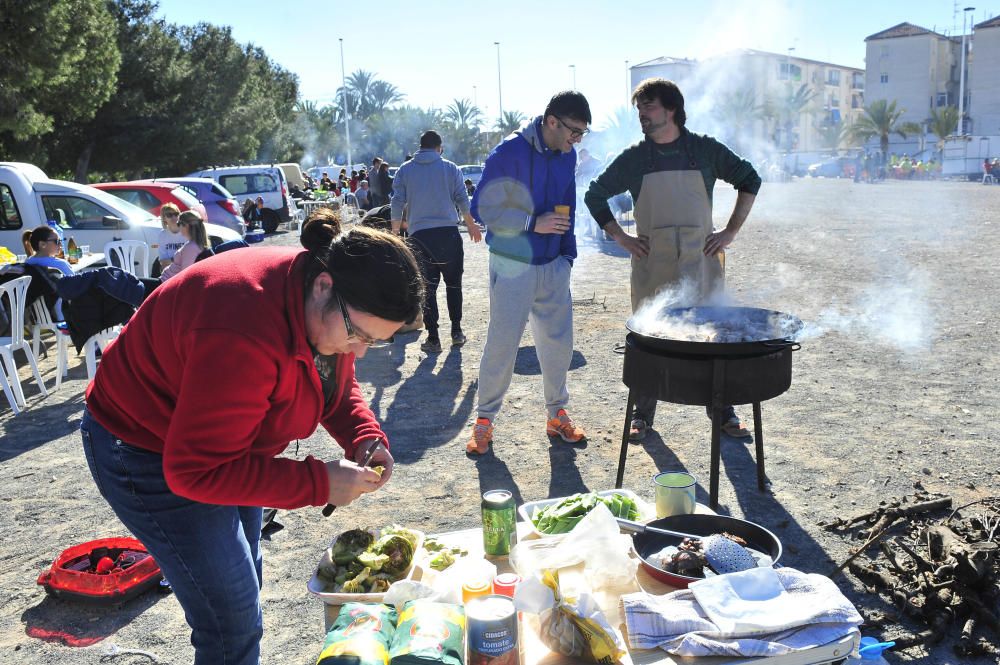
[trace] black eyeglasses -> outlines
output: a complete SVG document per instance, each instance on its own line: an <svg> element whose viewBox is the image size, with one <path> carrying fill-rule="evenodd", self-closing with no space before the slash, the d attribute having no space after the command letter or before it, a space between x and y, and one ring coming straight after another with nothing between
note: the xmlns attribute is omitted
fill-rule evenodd
<svg viewBox="0 0 1000 665"><path fill-rule="evenodd" d="M579 129L565 123L563 119L557 116L553 116L562 127L570 131L571 138L579 138L591 132L590 128Z"/></svg>
<svg viewBox="0 0 1000 665"><path fill-rule="evenodd" d="M385 347L391 344L391 340L382 340L373 338L357 330L353 324L350 317L345 303L339 294L336 294L343 317L348 338L356 340L369 348L380 348Z"/></svg>

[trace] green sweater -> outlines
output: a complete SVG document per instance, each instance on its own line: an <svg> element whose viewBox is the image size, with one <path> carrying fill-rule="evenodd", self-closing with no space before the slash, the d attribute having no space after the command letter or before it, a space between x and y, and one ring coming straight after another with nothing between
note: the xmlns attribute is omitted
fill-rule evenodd
<svg viewBox="0 0 1000 665"><path fill-rule="evenodd" d="M761 185L761 179L751 164L737 155L724 144L709 136L696 134L682 129L679 139L667 144L657 144L648 138L627 148L611 162L599 176L591 182L585 197L585 202L592 216L602 228L615 219L608 203L608 199L629 190L634 201L638 201L643 179L646 174L678 168L688 168L692 160L701 172L710 203L716 180L720 179L730 184L739 191L756 195Z"/></svg>

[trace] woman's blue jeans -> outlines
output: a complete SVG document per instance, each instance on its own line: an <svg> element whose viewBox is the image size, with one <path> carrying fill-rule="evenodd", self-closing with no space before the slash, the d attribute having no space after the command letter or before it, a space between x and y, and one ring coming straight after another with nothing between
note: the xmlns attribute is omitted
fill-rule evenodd
<svg viewBox="0 0 1000 665"><path fill-rule="evenodd" d="M263 628L259 593L262 579L262 555L259 547L262 512L260 507L238 507L198 503L174 494L168 487L163 474L161 455L129 445L101 426L85 409L81 430L86 459L99 490L126 528L147 547L170 583L192 629L191 642L195 649L195 665L258 665Z"/></svg>

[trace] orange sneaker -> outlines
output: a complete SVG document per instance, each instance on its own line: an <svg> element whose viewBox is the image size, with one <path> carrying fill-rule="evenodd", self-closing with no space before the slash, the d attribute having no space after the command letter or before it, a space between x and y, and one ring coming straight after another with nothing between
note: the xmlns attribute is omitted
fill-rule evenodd
<svg viewBox="0 0 1000 665"><path fill-rule="evenodd" d="M547 421L547 435L551 437L558 436L564 441L570 443L578 443L587 438L583 429L576 425L568 415L564 409L560 409L555 417Z"/></svg>
<svg viewBox="0 0 1000 665"><path fill-rule="evenodd" d="M466 446L468 453L480 455L486 454L492 441L493 426L490 420L486 418L477 418L472 430L472 435Z"/></svg>

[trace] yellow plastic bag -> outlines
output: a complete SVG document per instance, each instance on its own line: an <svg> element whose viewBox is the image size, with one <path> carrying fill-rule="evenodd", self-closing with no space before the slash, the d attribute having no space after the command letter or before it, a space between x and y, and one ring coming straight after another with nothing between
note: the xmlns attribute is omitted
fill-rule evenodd
<svg viewBox="0 0 1000 665"><path fill-rule="evenodd" d="M582 593L576 598L564 597L560 588L558 570L543 570L540 575L526 580L519 585L515 595L515 604L519 610L540 615L540 638L549 648L563 655L609 665L620 660L626 653L622 639L609 623L597 604L589 594Z"/></svg>
<svg viewBox="0 0 1000 665"><path fill-rule="evenodd" d="M17 259L16 255L11 252L5 247L0 246L0 265L4 265L16 263Z"/></svg>

